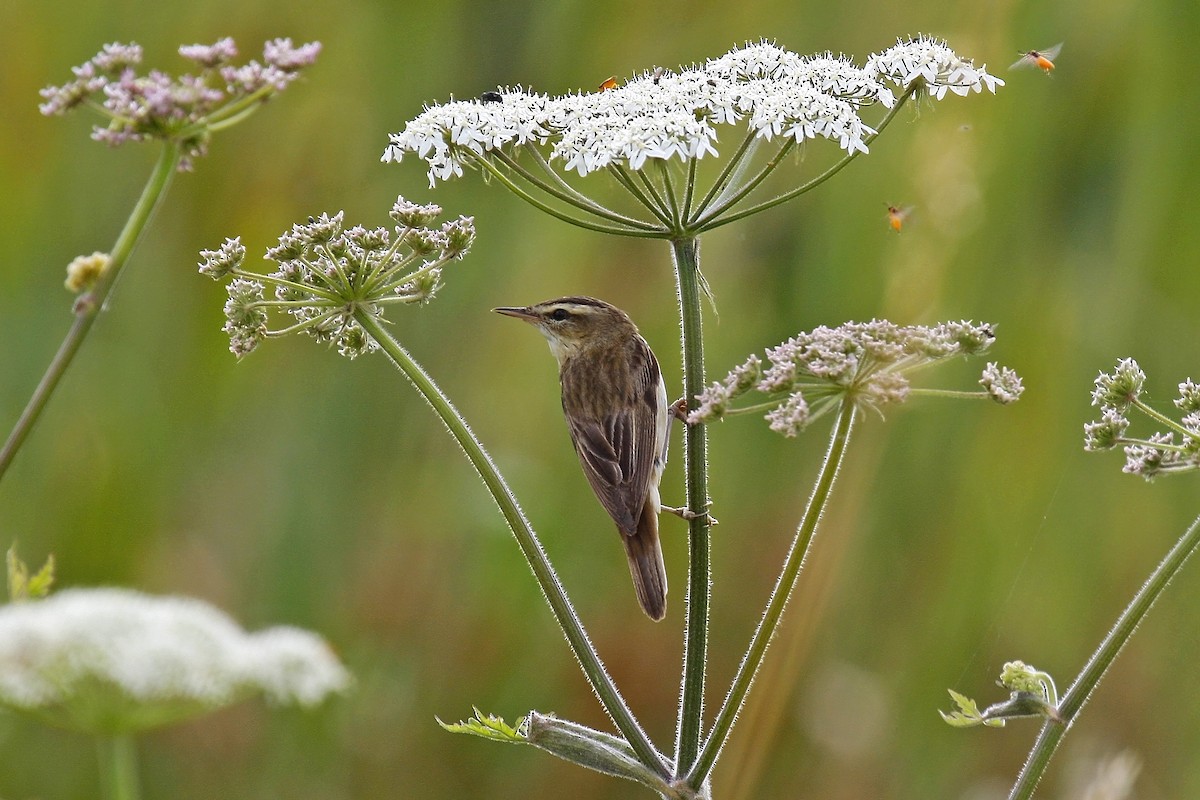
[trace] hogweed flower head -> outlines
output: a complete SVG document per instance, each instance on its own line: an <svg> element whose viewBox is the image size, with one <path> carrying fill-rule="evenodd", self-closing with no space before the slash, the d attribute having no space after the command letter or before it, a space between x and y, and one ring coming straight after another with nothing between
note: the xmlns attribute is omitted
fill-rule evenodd
<svg viewBox="0 0 1200 800"><path fill-rule="evenodd" d="M40 93L45 101L38 107L44 115L61 115L84 104L107 118L107 124L94 126L92 138L115 146L126 142L160 139L178 143L182 149L181 170L191 169L193 158L204 155L212 131L232 123L285 88L298 77L302 69L314 63L321 46L315 42L297 46L289 39L278 39L265 43L263 62L252 60L238 67L231 63L238 53L232 39L224 38L211 45L184 45L177 52L200 68L198 73L173 76L155 69L141 75L137 72L144 53L138 44L107 43L95 57L72 69L75 79L63 85L44 88Z"/></svg>
<svg viewBox="0 0 1200 800"><path fill-rule="evenodd" d="M1112 373L1101 373L1094 382L1095 386L1092 396L1092 404L1104 408L1111 408L1118 411L1122 411L1139 398L1146 378L1145 374L1133 359L1127 358L1120 360Z"/></svg>
<svg viewBox="0 0 1200 800"><path fill-rule="evenodd" d="M1024 390L1023 382L1017 373L1010 368L1000 366L995 362L989 362L986 366L979 382L992 399L1002 404L1009 404L1017 401Z"/></svg>
<svg viewBox="0 0 1200 800"><path fill-rule="evenodd" d="M1091 403L1101 409L1101 419L1084 424L1085 450L1100 451L1122 446L1127 459L1122 471L1150 480L1160 475L1190 471L1200 468L1200 388L1189 378L1178 385L1179 396L1173 404L1183 415L1177 420L1164 414L1142 399L1147 375L1132 358L1119 360L1112 373L1101 373L1096 379ZM1138 411L1165 428L1142 438L1127 436L1130 425L1129 413L1132 409Z"/></svg>
<svg viewBox="0 0 1200 800"><path fill-rule="evenodd" d="M911 40L898 40L896 45L869 58L864 68L902 88L919 80L933 99L941 100L949 92L961 96L986 89L993 93L1004 81L986 72L986 65L976 68L971 61L962 59L941 40L923 35Z"/></svg>
<svg viewBox="0 0 1200 800"><path fill-rule="evenodd" d="M308 222L294 225L265 256L279 265L275 271L265 275L242 270L246 251L239 238L227 239L217 250L202 250L199 272L217 280L228 278L225 331L230 337L230 350L240 358L252 351L264 338L302 331L319 341L335 344L341 354L352 358L378 347L355 319L356 313L381 318L389 305L427 303L443 285L443 270L448 263L463 258L475 239L473 218L461 217L435 228L427 226L443 212L437 205L417 205L400 197L391 209L393 228L344 227L343 213L309 218ZM285 328L269 329L272 313L290 315L293 321Z"/></svg>
<svg viewBox="0 0 1200 800"><path fill-rule="evenodd" d="M297 628L279 627L248 634L222 612L204 602L189 598L154 596L119 588L66 589L45 599L0 607L0 704L60 726L91 733L129 733L181 720L260 694L273 704L311 707L350 687L350 675L319 636Z"/></svg>
<svg viewBox="0 0 1200 800"><path fill-rule="evenodd" d="M597 91L550 96L524 88L503 88L476 98L429 106L391 138L381 160L398 163L410 154L427 163L430 185L463 175L467 168L480 167L529 200L526 188L534 188L601 221L608 232L653 236L682 231L696 233L714 225L718 217L747 196L782 160L786 150L814 139L830 139L849 156L865 152L878 130L863 120L860 112L875 104L892 110L898 99L888 84L895 83L905 96L925 86L933 97L995 89L1004 82L954 54L943 42L919 36L870 57L862 68L846 57L825 53L804 57L766 41L751 43L699 64L673 71L656 68ZM566 183L566 175L584 176L602 170L610 172L636 203L650 211L650 219L631 217L607 209ZM720 159L718 145L726 127L745 127L742 144L726 149L727 161L706 193L695 185L697 162ZM777 149L758 176L744 173L756 148L763 143L775 143Z"/></svg>
<svg viewBox="0 0 1200 800"><path fill-rule="evenodd" d="M873 409L906 401L912 390L906 373L952 357L976 355L988 349L995 338L991 325L966 322L943 323L935 326L901 326L881 319L863 323L852 322L833 328L822 326L766 350L766 362L755 354L699 395L697 407L687 415L692 424L717 420L728 414L767 410L766 418L772 430L791 437L843 397ZM980 382L986 391L973 396L988 396L1002 403L1013 402L1022 390L1020 379L1012 370L989 363ZM734 400L752 391L764 395L763 401L748 407L734 408Z"/></svg>

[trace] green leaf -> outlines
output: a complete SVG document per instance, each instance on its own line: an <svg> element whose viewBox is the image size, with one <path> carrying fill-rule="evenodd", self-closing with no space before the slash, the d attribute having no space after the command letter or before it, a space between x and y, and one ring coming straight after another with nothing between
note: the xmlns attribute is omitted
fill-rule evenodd
<svg viewBox="0 0 1200 800"><path fill-rule="evenodd" d="M15 543L8 549L6 557L7 577L10 600L15 602L42 598L48 595L54 579L54 560L53 555L48 556L47 560L38 572L31 577L26 564L17 556Z"/></svg>
<svg viewBox="0 0 1200 800"><path fill-rule="evenodd" d="M482 713L477 707L473 707L474 716L458 723L447 723L436 717L434 718L442 728L452 733L468 734L491 740L512 743L527 743L526 736L520 731L526 722L524 717L518 719L515 726L510 726L501 717Z"/></svg>
<svg viewBox="0 0 1200 800"><path fill-rule="evenodd" d="M951 689L947 689L959 710L948 713L938 710L939 714L946 723L954 727L971 727L982 725L997 727L1003 727L1004 719L987 719L979 710L977 704L974 700Z"/></svg>

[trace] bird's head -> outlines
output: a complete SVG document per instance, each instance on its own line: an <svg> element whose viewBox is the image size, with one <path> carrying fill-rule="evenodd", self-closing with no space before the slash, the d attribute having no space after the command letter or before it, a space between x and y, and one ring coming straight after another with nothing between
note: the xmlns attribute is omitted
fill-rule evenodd
<svg viewBox="0 0 1200 800"><path fill-rule="evenodd" d="M526 321L540 330L549 342L551 350L560 364L571 355L584 350L624 341L637 333L636 327L625 313L611 304L590 297L574 296L551 300L524 307L497 307L494 311Z"/></svg>

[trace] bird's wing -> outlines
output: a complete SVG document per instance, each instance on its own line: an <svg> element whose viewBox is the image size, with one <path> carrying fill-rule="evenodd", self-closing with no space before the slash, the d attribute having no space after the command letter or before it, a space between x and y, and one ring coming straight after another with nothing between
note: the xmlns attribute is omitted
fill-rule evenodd
<svg viewBox="0 0 1200 800"><path fill-rule="evenodd" d="M608 405L617 409L599 416L589 416L577 413L567 415L569 431L589 483L602 504L624 534L633 536L648 492L658 451L656 437L658 424L660 371L658 363L646 343L638 337L630 355L633 378L623 402Z"/></svg>

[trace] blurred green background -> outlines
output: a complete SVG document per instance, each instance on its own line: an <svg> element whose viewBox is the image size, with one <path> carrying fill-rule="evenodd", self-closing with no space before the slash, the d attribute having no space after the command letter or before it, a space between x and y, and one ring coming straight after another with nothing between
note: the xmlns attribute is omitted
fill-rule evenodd
<svg viewBox="0 0 1200 800"><path fill-rule="evenodd" d="M909 324L970 317L998 325L993 357L1019 370L1029 390L1017 406L925 400L861 423L833 503L751 702L714 776L717 798L989 798L1003 795L1035 735L1035 724L956 732L938 719L949 686L991 703L1001 663L1019 657L1069 682L1125 603L1200 507L1194 476L1150 484L1120 473L1121 457L1081 451L1092 379L1124 355L1138 358L1164 411L1184 377L1197 377L1197 112L1183 78L1199 71L1200 6L1183 2L941 3L649 2L205 2L0 0L0 232L0 424L8 431L70 322L62 269L77 254L109 249L156 157L153 146L112 151L87 139L93 117L41 118L36 94L112 40L142 43L148 66L182 70L176 46L233 35L247 57L276 35L325 44L308 77L246 123L218 136L193 174L180 175L92 336L0 489L0 545L16 538L30 563L55 553L63 585L116 584L206 598L254 629L283 622L316 629L331 641L358 678L354 693L310 715L251 703L143 739L146 798L634 797L642 790L526 751L448 735L433 720L468 716L472 704L510 719L532 708L607 727L501 519L454 444L416 394L380 356L349 362L303 338L272 342L238 365L220 331L223 288L195 274L196 251L239 233L254 254L308 214L345 209L348 221L380 226L397 194L477 217L478 243L432 306L395 313L395 332L462 409L518 492L617 681L660 746L672 743L687 558L682 524L663 519L672 600L667 621L653 625L638 612L613 530L580 474L561 419L554 366L540 337L487 309L581 292L627 308L660 356L670 385L679 386L675 300L667 248L662 243L614 240L557 223L475 175L429 191L421 163L379 164L386 137L429 103L514 83L560 94L648 68L693 63L763 36L797 52L844 51L859 61L904 35L932 32L1009 82L996 96L956 98L899 118L865 157L801 200L707 235L701 257L721 310L705 324L712 375L804 328L878 316ZM1040 796L1074 798L1095 760L1130 749L1142 762L1138 798L1200 797L1200 693L1195 691L1200 565L1191 563L1136 635L1059 753ZM749 417L713 428L714 570L710 704L718 704L772 583L818 465L827 426L786 442ZM98 785L91 741L0 715L0 797L92 798ZM1019 51L1066 41L1055 75L1005 70ZM983 362L940 368L931 383L968 389ZM886 203L917 207L902 236L887 230ZM812 176L835 149L818 142L793 172ZM683 497L677 442L663 499Z"/></svg>

